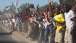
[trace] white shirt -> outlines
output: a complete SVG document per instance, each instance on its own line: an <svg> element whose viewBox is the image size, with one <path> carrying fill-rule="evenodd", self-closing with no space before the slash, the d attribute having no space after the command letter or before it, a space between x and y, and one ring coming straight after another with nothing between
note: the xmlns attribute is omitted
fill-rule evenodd
<svg viewBox="0 0 76 43"><path fill-rule="evenodd" d="M73 25L74 22L70 20L71 18L75 17L74 13L71 9L69 12L64 14L65 16L66 28L68 28L72 29Z"/></svg>
<svg viewBox="0 0 76 43"><path fill-rule="evenodd" d="M12 22L15 22L15 19L12 19Z"/></svg>
<svg viewBox="0 0 76 43"><path fill-rule="evenodd" d="M43 23L45 30L47 26L47 25L46 21L47 20L43 19Z"/></svg>

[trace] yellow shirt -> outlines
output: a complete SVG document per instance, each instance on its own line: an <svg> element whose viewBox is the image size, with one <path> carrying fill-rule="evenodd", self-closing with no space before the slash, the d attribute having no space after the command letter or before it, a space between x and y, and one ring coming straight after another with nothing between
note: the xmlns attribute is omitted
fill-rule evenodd
<svg viewBox="0 0 76 43"><path fill-rule="evenodd" d="M57 22L56 21L57 30L60 30L63 26L63 24L58 23L58 22L64 22L64 20L65 22L64 17L62 13L60 14L55 16L54 19L57 21L59 21Z"/></svg>

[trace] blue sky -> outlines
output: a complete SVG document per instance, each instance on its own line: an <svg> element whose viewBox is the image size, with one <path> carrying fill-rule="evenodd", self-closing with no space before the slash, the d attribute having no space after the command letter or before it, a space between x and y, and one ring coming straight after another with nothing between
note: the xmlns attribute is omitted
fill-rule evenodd
<svg viewBox="0 0 76 43"><path fill-rule="evenodd" d="M0 0L0 10L4 11L2 10L7 6L11 5L13 1L14 4L16 0ZM28 0L29 4L30 3L34 4L35 6L39 4L41 6L48 4L48 0ZM17 8L19 8L21 5L26 3L27 1L27 0L18 0L18 4ZM59 0L53 0L53 2L55 2L59 3Z"/></svg>

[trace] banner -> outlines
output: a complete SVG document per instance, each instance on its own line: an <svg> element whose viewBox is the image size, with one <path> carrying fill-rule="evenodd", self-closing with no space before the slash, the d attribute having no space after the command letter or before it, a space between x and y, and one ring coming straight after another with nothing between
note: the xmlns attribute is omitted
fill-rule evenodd
<svg viewBox="0 0 76 43"><path fill-rule="evenodd" d="M10 10L10 6L9 5L6 9L6 10Z"/></svg>
<svg viewBox="0 0 76 43"><path fill-rule="evenodd" d="M18 5L18 0L16 0L15 4L13 5L16 6Z"/></svg>

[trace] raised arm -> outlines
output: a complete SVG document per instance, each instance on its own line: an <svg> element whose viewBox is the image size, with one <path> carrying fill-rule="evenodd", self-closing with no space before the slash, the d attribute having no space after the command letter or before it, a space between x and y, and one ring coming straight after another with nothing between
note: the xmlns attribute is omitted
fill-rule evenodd
<svg viewBox="0 0 76 43"><path fill-rule="evenodd" d="M53 1L52 0L48 0L49 6L50 4L50 9L52 10L53 5Z"/></svg>

